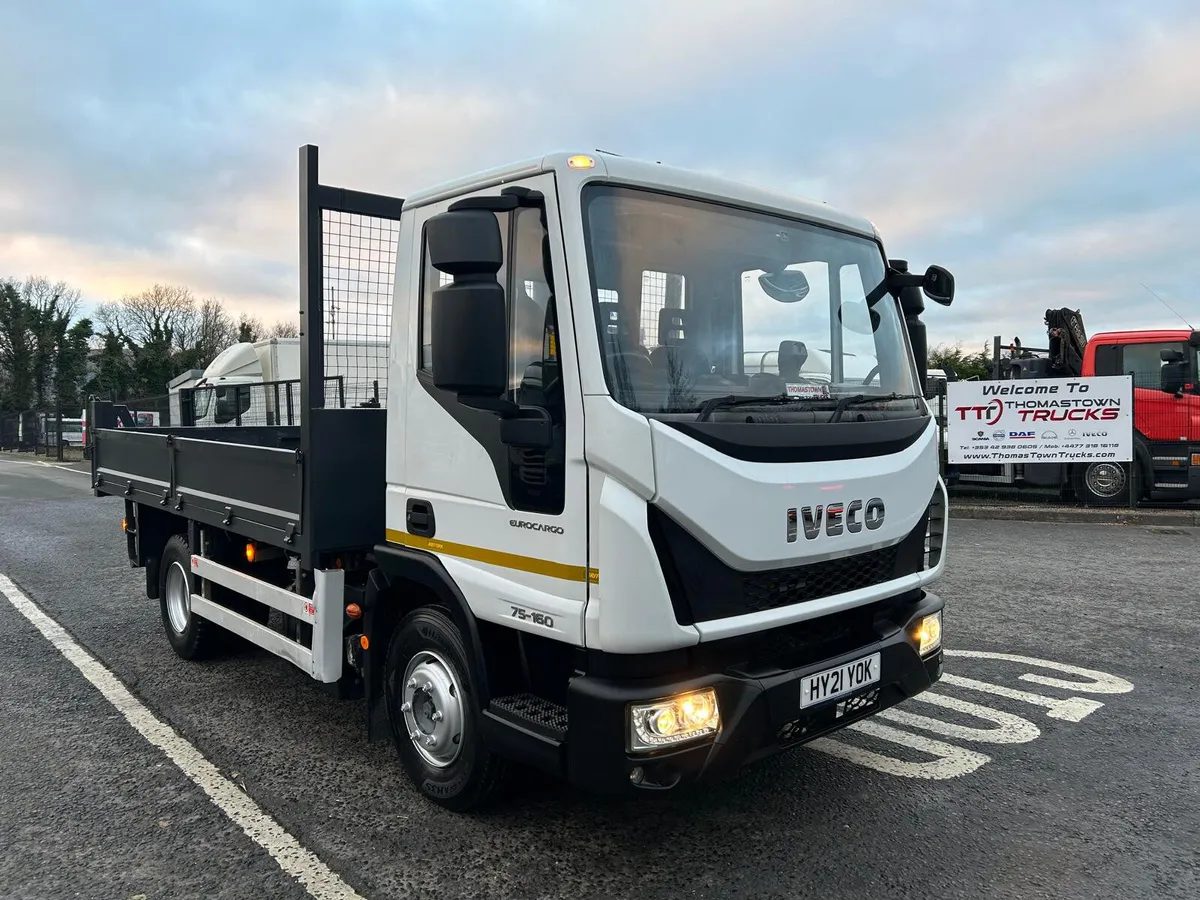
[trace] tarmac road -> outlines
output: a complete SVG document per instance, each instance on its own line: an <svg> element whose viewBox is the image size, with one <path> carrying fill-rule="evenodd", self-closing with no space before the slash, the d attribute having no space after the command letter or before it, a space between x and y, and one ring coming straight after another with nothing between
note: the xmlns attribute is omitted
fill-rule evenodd
<svg viewBox="0 0 1200 900"><path fill-rule="evenodd" d="M119 678L154 715L168 723L363 898L741 898L1192 898L1200 895L1200 627L1196 600L1198 532L1192 529L974 521L952 522L949 571L938 588L949 601L947 679L932 702L909 701L892 717L746 771L728 783L629 800L592 798L553 782L531 780L506 808L475 818L449 814L422 802L405 780L387 742L365 743L362 703L337 701L292 666L254 650L210 664L178 660L162 635L157 603L144 599L142 572L127 567L119 525L121 502L91 497L85 475L0 458L0 572ZM0 597L0 898L310 897L160 751L145 740L15 607Z"/></svg>

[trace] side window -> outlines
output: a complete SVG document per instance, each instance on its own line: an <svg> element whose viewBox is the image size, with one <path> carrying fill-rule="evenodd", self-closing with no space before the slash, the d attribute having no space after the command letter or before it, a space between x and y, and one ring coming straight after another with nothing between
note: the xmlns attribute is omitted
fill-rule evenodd
<svg viewBox="0 0 1200 900"><path fill-rule="evenodd" d="M542 386L547 362L548 336L553 333L553 312L550 308L551 292L542 257L543 230L538 209L522 208L517 211L514 238L510 263L510 281L507 291L509 311L509 399L520 403L520 395L530 391L537 393Z"/></svg>
<svg viewBox="0 0 1200 900"><path fill-rule="evenodd" d="M546 271L543 250L544 229L539 209L523 208L516 212L509 261L509 399L521 406L544 408L551 416L553 445L548 451L509 448L509 503L514 509L556 515L563 511L565 498L565 405L558 351L557 323L552 278Z"/></svg>
<svg viewBox="0 0 1200 900"><path fill-rule="evenodd" d="M834 326L841 334L843 361L843 376L846 381L862 382L870 374L872 384L886 386L880 378L878 367L882 361L878 359L875 332L868 307L864 301L867 292L863 282L861 272L857 263L840 267L839 274L841 307L838 313L838 323Z"/></svg>
<svg viewBox="0 0 1200 900"><path fill-rule="evenodd" d="M433 372L431 331L431 315L433 291L438 288L450 283L451 277L433 267L429 259L427 240L422 236L422 252L421 307L419 317L419 329L421 337L421 343L417 369ZM507 260L509 213L497 213L501 234L502 246ZM497 274L497 280L503 286L507 277L507 263Z"/></svg>
<svg viewBox="0 0 1200 900"><path fill-rule="evenodd" d="M658 271L643 271L641 282L641 296L639 316L640 333L639 338L641 346L650 349L687 339L681 328L668 335L659 335L660 312L665 308L685 309L685 276Z"/></svg>
<svg viewBox="0 0 1200 900"><path fill-rule="evenodd" d="M565 401L558 357L557 324L552 279L545 270L543 255L544 230L539 209L521 207L514 211L497 213L505 262L496 277L505 290L507 321L507 399L522 406L543 408L550 414L553 444L548 450L510 446L501 441L500 419L491 411L470 409L446 397L422 378L425 387L470 436L488 450L507 504L511 509L555 515L563 513L565 498ZM417 367L428 374L434 371L431 328L435 290L451 280L433 267L429 260L427 243L422 239L421 302L418 318L420 349Z"/></svg>
<svg viewBox="0 0 1200 900"><path fill-rule="evenodd" d="M251 385L220 387L216 389L216 410L214 418L216 424L225 425L236 421L250 410L251 402Z"/></svg>
<svg viewBox="0 0 1200 900"><path fill-rule="evenodd" d="M1120 374L1132 375L1133 384L1135 388L1158 390L1163 388L1174 389L1178 381L1180 388L1186 379L1186 371L1187 349L1182 342L1158 342L1155 343L1130 344L1122 346L1122 364ZM1164 362L1160 356L1164 350L1177 352L1178 360L1174 362Z"/></svg>
<svg viewBox="0 0 1200 900"><path fill-rule="evenodd" d="M1122 374L1118 350L1118 346L1114 344L1104 344L1096 346L1095 357L1095 375L1100 376L1112 376Z"/></svg>

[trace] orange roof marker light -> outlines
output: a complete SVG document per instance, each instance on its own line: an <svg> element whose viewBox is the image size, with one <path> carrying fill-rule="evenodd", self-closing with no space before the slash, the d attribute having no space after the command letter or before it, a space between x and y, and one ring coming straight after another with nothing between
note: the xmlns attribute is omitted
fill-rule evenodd
<svg viewBox="0 0 1200 900"><path fill-rule="evenodd" d="M595 161L593 157L586 155L575 155L568 158L567 163L568 167L575 169L591 169L595 167Z"/></svg>

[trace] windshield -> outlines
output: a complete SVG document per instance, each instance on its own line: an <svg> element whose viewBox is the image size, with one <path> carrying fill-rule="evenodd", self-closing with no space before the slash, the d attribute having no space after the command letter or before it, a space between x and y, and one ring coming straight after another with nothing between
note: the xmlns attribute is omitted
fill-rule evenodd
<svg viewBox="0 0 1200 900"><path fill-rule="evenodd" d="M919 392L896 300L888 294L869 308L864 299L885 277L880 245L870 239L787 218L631 188L591 185L584 189L584 219L596 317L608 385L615 400L632 409L650 415L707 414L714 405L736 406L742 415L756 397L773 406L772 422L787 419L789 407L802 408L809 421L828 420L839 399L855 397L853 408L837 421L915 416L924 410L913 397Z"/></svg>

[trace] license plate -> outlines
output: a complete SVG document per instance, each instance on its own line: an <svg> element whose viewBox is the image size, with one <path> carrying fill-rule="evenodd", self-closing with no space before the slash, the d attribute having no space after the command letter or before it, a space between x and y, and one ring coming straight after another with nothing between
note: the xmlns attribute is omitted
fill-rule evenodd
<svg viewBox="0 0 1200 900"><path fill-rule="evenodd" d="M800 708L806 708L836 698L844 696L868 685L878 682L880 677L880 652L842 665L805 676L801 680L801 693Z"/></svg>

